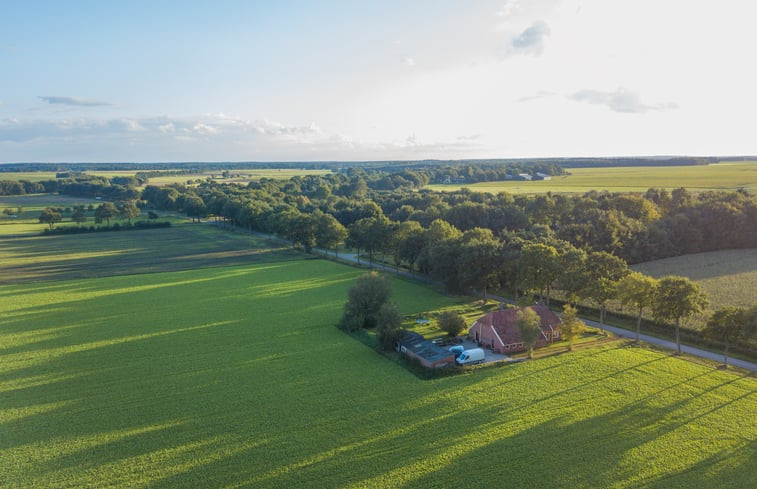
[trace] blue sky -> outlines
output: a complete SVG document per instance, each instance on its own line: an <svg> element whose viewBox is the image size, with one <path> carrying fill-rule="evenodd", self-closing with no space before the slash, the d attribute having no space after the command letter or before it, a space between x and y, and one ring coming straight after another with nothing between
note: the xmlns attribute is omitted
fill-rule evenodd
<svg viewBox="0 0 757 489"><path fill-rule="evenodd" d="M0 162L29 161L250 161L498 158L573 156L688 154L716 155L757 154L752 122L757 109L757 69L752 66L757 34L751 25L757 9L749 0L698 1L607 0L371 1L58 2L0 0Z"/></svg>

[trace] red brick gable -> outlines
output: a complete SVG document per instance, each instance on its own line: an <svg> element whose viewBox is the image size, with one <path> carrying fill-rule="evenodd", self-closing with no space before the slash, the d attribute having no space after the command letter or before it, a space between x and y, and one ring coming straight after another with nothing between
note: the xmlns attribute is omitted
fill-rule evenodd
<svg viewBox="0 0 757 489"><path fill-rule="evenodd" d="M506 353L509 351L522 350L520 335L516 324L518 311L522 309L511 308L494 311L478 319L470 329L469 336L477 341L483 346ZM543 305L529 306L538 314L541 320L541 329L543 333L537 342L536 347L542 346L559 338L559 329L560 320L558 316Z"/></svg>

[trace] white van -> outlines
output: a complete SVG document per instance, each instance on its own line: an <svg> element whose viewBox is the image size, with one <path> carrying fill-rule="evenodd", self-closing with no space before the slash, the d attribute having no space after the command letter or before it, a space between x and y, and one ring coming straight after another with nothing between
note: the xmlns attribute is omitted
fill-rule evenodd
<svg viewBox="0 0 757 489"><path fill-rule="evenodd" d="M455 360L456 364L461 365L466 365L479 364L483 363L485 357L485 353L483 349L479 348L473 348L475 349L466 350L461 353Z"/></svg>

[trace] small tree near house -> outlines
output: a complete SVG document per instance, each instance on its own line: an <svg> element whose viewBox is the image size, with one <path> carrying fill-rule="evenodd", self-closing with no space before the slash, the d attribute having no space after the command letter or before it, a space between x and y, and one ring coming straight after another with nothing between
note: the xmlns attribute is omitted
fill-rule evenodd
<svg viewBox="0 0 757 489"><path fill-rule="evenodd" d="M454 311L443 311L438 318L438 325L441 330L447 333L448 336L453 337L458 335L465 330L466 326L464 318Z"/></svg>
<svg viewBox="0 0 757 489"><path fill-rule="evenodd" d="M385 302L381 307L377 313L376 336L379 347L385 350L391 350L394 346L395 342L399 340L402 333L402 317L397 306L394 302Z"/></svg>
<svg viewBox="0 0 757 489"><path fill-rule="evenodd" d="M532 309L523 309L518 311L517 316L516 324L519 331L521 340L527 348L528 352L529 358L533 358L533 349L541 333L540 326L541 321L539 315Z"/></svg>
<svg viewBox="0 0 757 489"><path fill-rule="evenodd" d="M375 272L370 272L359 277L348 293L348 299L344 307L344 312L340 324L342 328L348 331L356 331L360 329L371 329L376 327L378 323L378 314L383 305L387 303L392 293L391 284L386 278Z"/></svg>
<svg viewBox="0 0 757 489"><path fill-rule="evenodd" d="M563 308L563 312L561 316L560 331L562 337L568 341L568 350L572 351L575 338L578 337L585 328L583 321L577 316L577 309L573 307L569 304L565 304Z"/></svg>

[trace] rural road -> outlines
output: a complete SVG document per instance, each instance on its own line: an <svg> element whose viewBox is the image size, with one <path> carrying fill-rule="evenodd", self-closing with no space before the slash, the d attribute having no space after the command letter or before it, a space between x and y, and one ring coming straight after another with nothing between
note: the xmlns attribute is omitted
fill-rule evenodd
<svg viewBox="0 0 757 489"><path fill-rule="evenodd" d="M708 351L682 344L681 349L683 353L720 362L724 359L722 354ZM372 267L406 277L414 280L432 283L434 282L426 277L412 274L403 270L398 271L393 267L373 262ZM640 334L640 340L671 350L676 350L675 342L644 334ZM729 357L729 365L752 371L757 373L757 363ZM603 329L621 337L630 338L635 338L635 332L630 330L613 326L604 325ZM355 253L340 253L338 258L355 263L369 265L365 260L359 260ZM262 237L280 242L289 243L288 241L275 236L253 232ZM488 297L493 300L513 304L511 300L489 294ZM583 319L584 323L595 328L600 328L599 322ZM314 248L313 250L333 258L333 253L326 250Z"/></svg>

